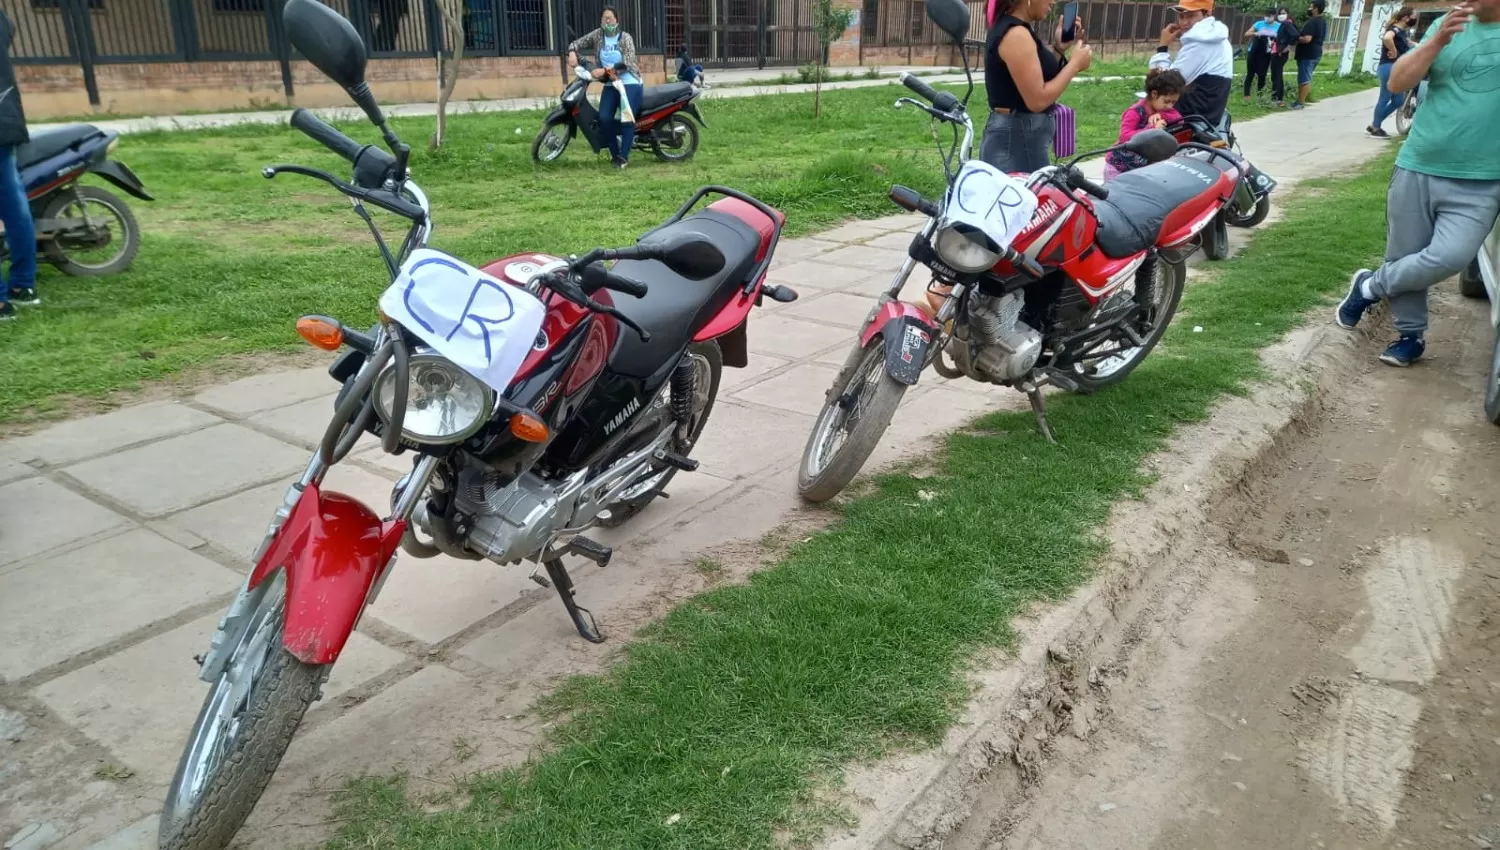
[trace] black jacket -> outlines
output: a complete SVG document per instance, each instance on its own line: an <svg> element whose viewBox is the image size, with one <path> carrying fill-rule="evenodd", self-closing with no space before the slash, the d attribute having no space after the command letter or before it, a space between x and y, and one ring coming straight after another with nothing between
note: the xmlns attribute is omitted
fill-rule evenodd
<svg viewBox="0 0 1500 850"><path fill-rule="evenodd" d="M17 29L4 11L0 9L0 146L17 146L30 140L14 70L9 53Z"/></svg>

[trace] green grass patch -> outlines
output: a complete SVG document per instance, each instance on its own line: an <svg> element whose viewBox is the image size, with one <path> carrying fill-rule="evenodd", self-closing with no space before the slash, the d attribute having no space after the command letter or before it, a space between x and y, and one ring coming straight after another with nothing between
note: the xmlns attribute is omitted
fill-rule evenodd
<svg viewBox="0 0 1500 850"><path fill-rule="evenodd" d="M1206 419L1216 401L1245 390L1261 373L1259 351L1292 330L1309 310L1343 288L1352 270L1379 257L1384 243L1384 199L1391 155L1356 176L1311 182L1289 205L1285 219L1259 233L1247 251L1189 290L1163 346L1124 384L1093 397L1054 396L1050 416L1062 444L1043 442L1029 413L991 414L970 431L948 437L934 477L883 476L874 494L850 504L833 527L792 548L785 560L741 585L698 596L649 629L607 676L575 679L545 705L572 715L554 731L551 751L522 768L467 780L470 802L459 811L426 814L398 779L360 779L339 801L343 826L332 848L721 848L773 848L788 838L810 839L841 813L827 802L847 763L938 742L969 694L963 674L980 650L1010 644L1012 618L1037 602L1062 599L1088 577L1107 545L1099 534L1114 502L1139 494L1147 483L1140 466L1181 425ZM1339 248L1329 248L1330 221L1339 222Z"/></svg>
<svg viewBox="0 0 1500 850"><path fill-rule="evenodd" d="M96 397L230 355L294 347L293 320L308 311L334 315L356 324L373 320L376 299L388 281L374 247L344 199L323 184L289 175L268 182L258 173L265 164L299 162L346 174L347 167L303 135L284 126L255 125L207 131L134 135L124 138L116 155L133 167L157 198L154 203L130 201L143 227L143 248L132 270L106 279L68 278L44 265L38 287L46 305L5 326L0 337L0 423L57 411L67 396ZM875 217L896 212L885 195L893 182L936 193L942 178L928 120L911 110L890 109L901 88L891 85L825 92L823 120L813 120L811 93L707 100L702 147L693 162L671 166L637 155L628 171L617 173L576 141L557 163L539 167L530 161L530 144L543 116L539 111L456 115L447 146L435 155L415 154L412 171L432 200L436 225L433 245L478 263L519 251L582 252L599 244L625 244L662 220L702 184L719 183L749 191L787 212L789 236L808 233L851 217ZM1120 113L1132 102L1135 84L1076 84L1065 99L1079 110L1082 147L1112 144ZM402 136L421 149L432 127L431 117L394 120ZM373 129L362 123L343 126L355 138L376 142Z"/></svg>

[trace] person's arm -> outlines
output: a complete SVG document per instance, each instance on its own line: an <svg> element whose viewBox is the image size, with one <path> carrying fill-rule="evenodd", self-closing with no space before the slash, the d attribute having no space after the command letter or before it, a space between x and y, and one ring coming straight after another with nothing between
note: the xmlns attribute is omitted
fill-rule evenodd
<svg viewBox="0 0 1500 850"><path fill-rule="evenodd" d="M573 41L569 46L568 63L571 67L575 67L579 64L578 59L579 53L585 51L596 52L599 45L602 40L602 29L596 29Z"/></svg>
<svg viewBox="0 0 1500 850"><path fill-rule="evenodd" d="M1143 122L1141 109L1134 105L1124 112L1121 117L1121 129L1116 144L1123 144L1147 126Z"/></svg>
<svg viewBox="0 0 1500 850"><path fill-rule="evenodd" d="M1386 87L1393 94L1400 94L1415 88L1428 73L1437 56L1470 21L1470 10L1466 4L1461 4L1430 26L1425 37L1419 46L1410 50L1393 64Z"/></svg>
<svg viewBox="0 0 1500 850"><path fill-rule="evenodd" d="M1397 51L1395 40L1396 39L1394 30L1388 28L1384 34L1382 39L1384 55L1392 57L1396 57Z"/></svg>
<svg viewBox="0 0 1500 850"><path fill-rule="evenodd" d="M1170 44L1179 38L1181 32L1175 24L1169 24L1161 31L1158 49L1150 57L1148 61L1148 70L1166 70L1172 67L1173 59L1170 53Z"/></svg>
<svg viewBox="0 0 1500 850"><path fill-rule="evenodd" d="M1056 103L1074 77L1088 66L1091 60L1091 49L1086 45L1079 45L1057 76L1050 81L1044 81L1035 41L1028 29L1017 26L1006 32L997 48L1001 59L1007 67L1027 109L1033 112L1042 112Z"/></svg>

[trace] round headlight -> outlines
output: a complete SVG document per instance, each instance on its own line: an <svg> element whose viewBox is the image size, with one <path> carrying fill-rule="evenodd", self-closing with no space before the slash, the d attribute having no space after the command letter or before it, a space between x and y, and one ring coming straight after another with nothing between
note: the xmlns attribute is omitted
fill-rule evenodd
<svg viewBox="0 0 1500 850"><path fill-rule="evenodd" d="M947 226L938 232L933 242L934 249L940 259L960 272L974 274L990 269L999 259L999 254L990 249L984 236L976 232L963 232L952 226Z"/></svg>
<svg viewBox="0 0 1500 850"><path fill-rule="evenodd" d="M472 435L488 421L493 410L495 397L492 389L436 353L423 352L410 355L407 400L402 429L403 437L415 443L440 445L459 442ZM388 365L377 379L374 392L376 412L383 422L390 423L397 376L393 365Z"/></svg>

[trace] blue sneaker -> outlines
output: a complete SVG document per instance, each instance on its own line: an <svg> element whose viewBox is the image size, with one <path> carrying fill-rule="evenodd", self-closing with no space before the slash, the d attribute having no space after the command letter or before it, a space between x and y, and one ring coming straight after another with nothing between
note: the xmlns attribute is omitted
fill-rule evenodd
<svg viewBox="0 0 1500 850"><path fill-rule="evenodd" d="M1413 335L1404 335L1389 345L1379 359L1384 364L1399 367L1406 367L1411 365L1422 357L1425 351L1425 342L1421 336Z"/></svg>
<svg viewBox="0 0 1500 850"><path fill-rule="evenodd" d="M1350 289L1336 310L1336 321L1339 326L1346 329L1354 329L1367 311L1376 304L1376 300L1365 298L1362 293L1362 285L1373 273L1370 269L1361 269L1354 273L1351 279Z"/></svg>

